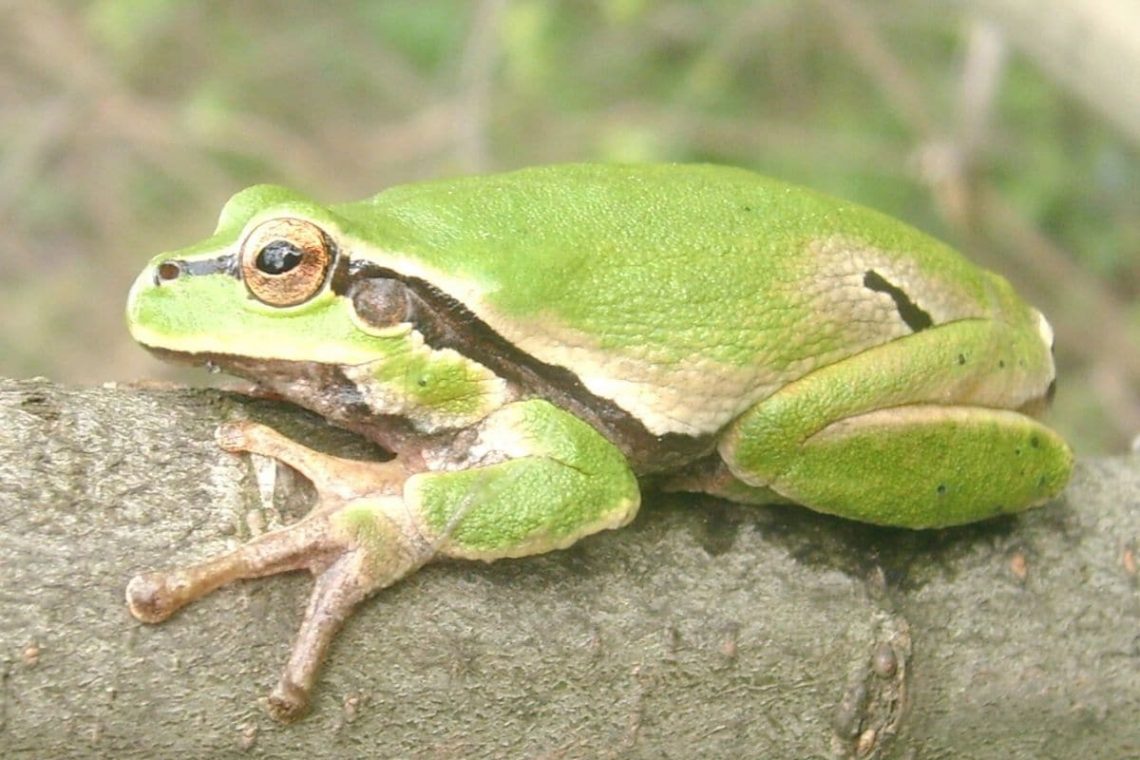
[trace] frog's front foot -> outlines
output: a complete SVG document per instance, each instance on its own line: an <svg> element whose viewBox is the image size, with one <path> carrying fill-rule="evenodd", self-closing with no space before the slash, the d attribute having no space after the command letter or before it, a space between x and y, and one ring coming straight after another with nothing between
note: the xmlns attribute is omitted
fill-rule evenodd
<svg viewBox="0 0 1140 760"><path fill-rule="evenodd" d="M292 722L304 716L308 709L311 689L291 682L283 677L266 698L266 709L273 718L282 722Z"/></svg>
<svg viewBox="0 0 1140 760"><path fill-rule="evenodd" d="M142 622L153 623L162 622L187 602L178 600L177 589L173 588L169 582L169 574L162 572L149 572L137 575L129 582L126 591L126 598L131 614Z"/></svg>
<svg viewBox="0 0 1140 760"><path fill-rule="evenodd" d="M355 607L371 593L393 583L430 559L431 546L421 539L397 491L407 477L395 462L368 463L337 459L307 449L262 426L244 423L219 430L219 440L227 450L244 450L273 456L294 466L314 482L320 498L310 514L296 524L261 535L234 550L190 566L136 575L127 585L126 598L131 613L142 622L155 623L164 620L185 605L234 580L305 569L317 576L314 589L285 671L268 700L269 712L279 720L293 720L304 714L319 666L334 636Z"/></svg>
<svg viewBox="0 0 1140 760"><path fill-rule="evenodd" d="M230 552L189 567L137 576L126 588L132 614L146 622L160 621L182 606L233 580L307 568L317 579L288 662L267 703L271 713L280 720L293 720L305 712L320 664L337 631L355 607L370 594L399 580L436 556L486 560L534 554L568 546L583 535L629 523L639 504L637 481L621 452L589 425L543 401L534 399L505 406L481 423L469 448L481 452L479 466L410 472L399 459L378 464L342 460L311 451L262 426L245 423L223 427L218 437L224 449L265 454L293 466L312 481L320 497L314 509L297 524L262 535Z"/></svg>
<svg viewBox="0 0 1140 760"><path fill-rule="evenodd" d="M406 512L397 497L355 500L336 509L319 511L294 525L261 536L232 551L191 566L141 574L131 580L125 593L131 613L144 623L160 622L188 603L233 580L263 576L298 569L308 569L316 575L315 586L284 673L267 702L272 715L281 720L293 720L304 714L319 667L334 636L355 607L373 592L391 584L423 564L431 556L399 517Z"/></svg>

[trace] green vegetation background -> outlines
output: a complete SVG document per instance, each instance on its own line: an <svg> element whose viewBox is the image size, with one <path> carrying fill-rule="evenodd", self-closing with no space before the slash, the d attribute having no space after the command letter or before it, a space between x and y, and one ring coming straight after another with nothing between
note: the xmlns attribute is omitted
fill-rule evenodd
<svg viewBox="0 0 1140 760"><path fill-rule="evenodd" d="M287 183L328 201L354 199L404 181L562 161L710 161L744 166L875 206L955 244L980 263L1002 272L1049 315L1057 331L1060 387L1053 421L1085 452L1122 450L1140 430L1140 125L1126 110L1140 101L1140 29L1095 14L1120 9L1127 0L1042 0L1036 12L1019 16L1014 0L947 4L926 0L799 0L684 2L661 0L421 0L317 3L150 0L24 1L0 9L0 376L42 375L76 384L156 378L205 381L162 366L131 343L122 324L122 306L129 283L151 254L207 236L226 197L252 182ZM1055 46L1038 44L1062 13L1072 11L1088 22ZM1116 78L1078 65L1099 52L1118 56Z"/></svg>

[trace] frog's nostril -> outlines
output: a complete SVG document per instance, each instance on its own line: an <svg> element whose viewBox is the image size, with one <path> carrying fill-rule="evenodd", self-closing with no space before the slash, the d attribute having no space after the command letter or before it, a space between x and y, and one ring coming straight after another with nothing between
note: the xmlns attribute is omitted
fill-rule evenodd
<svg viewBox="0 0 1140 760"><path fill-rule="evenodd" d="M155 284L160 286L163 282L177 279L180 275L182 270L179 264L173 261L167 261L160 264L155 270Z"/></svg>

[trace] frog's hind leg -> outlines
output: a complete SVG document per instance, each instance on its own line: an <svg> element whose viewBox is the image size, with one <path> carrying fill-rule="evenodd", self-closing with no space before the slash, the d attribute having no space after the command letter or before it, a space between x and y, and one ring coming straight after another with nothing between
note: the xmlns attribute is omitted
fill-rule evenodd
<svg viewBox="0 0 1140 760"><path fill-rule="evenodd" d="M658 484L659 489L665 492L681 492L702 493L742 504L763 505L791 504L796 503L768 486L754 486L741 481L718 456L712 456L694 463L674 475L668 477Z"/></svg>
<svg viewBox="0 0 1140 760"><path fill-rule="evenodd" d="M914 333L817 369L780 388L737 419L720 440L718 451L733 474L748 486L768 488L813 509L867 522L911 528L944 527L980 520L1041 504L1059 493L1072 471L1072 454L1060 436L1021 410L1036 405L1025 359L1007 325L991 320L963 320Z"/></svg>

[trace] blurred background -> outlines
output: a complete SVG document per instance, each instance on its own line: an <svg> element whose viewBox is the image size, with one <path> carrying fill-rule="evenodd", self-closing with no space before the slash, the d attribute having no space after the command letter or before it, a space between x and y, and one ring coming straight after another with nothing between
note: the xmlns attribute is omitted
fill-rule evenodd
<svg viewBox="0 0 1140 760"><path fill-rule="evenodd" d="M130 342L121 315L127 288L150 255L207 237L226 198L248 184L277 181L329 201L355 200L399 182L561 161L711 161L748 167L880 208L956 245L977 262L1001 272L1048 315L1058 335L1059 391L1052 420L1084 454L1124 450L1140 429L1140 5L1134 0L727 0L700 3L663 0L422 0L308 3L153 0L30 0L0 5L0 375L87 384L148 378L204 383L208 376L164 367Z"/></svg>

